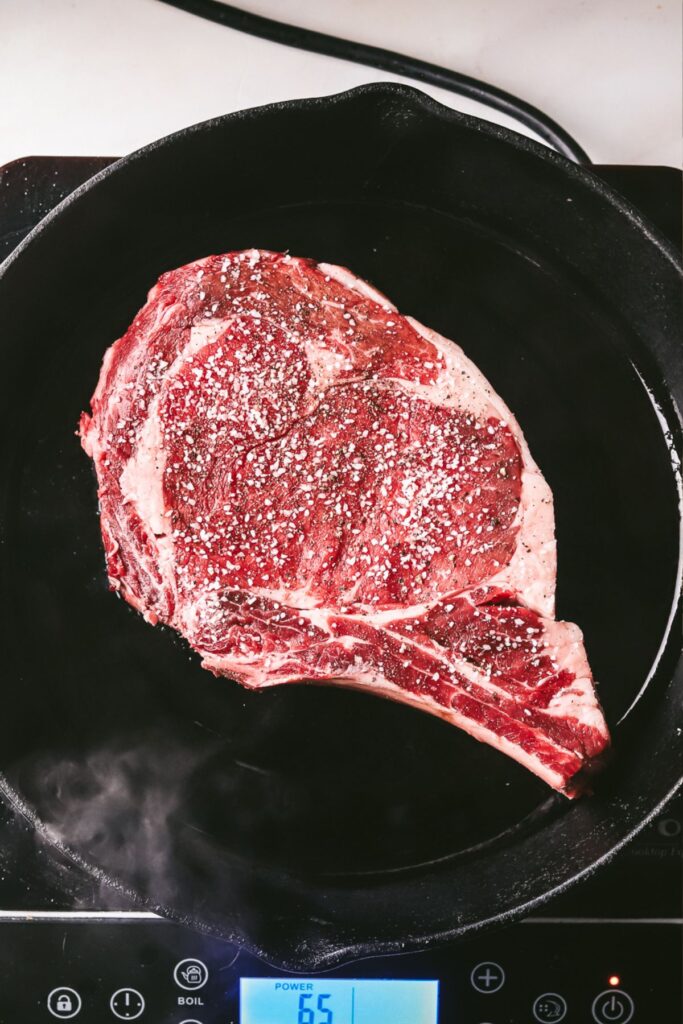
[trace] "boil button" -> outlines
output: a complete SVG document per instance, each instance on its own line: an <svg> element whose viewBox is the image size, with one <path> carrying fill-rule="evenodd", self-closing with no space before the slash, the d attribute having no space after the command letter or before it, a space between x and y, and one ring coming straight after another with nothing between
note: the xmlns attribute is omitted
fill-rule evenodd
<svg viewBox="0 0 683 1024"><path fill-rule="evenodd" d="M200 989L206 985L209 975L209 971L204 962L195 958L187 958L177 963L174 970L174 979L177 985L186 991L192 991Z"/></svg>
<svg viewBox="0 0 683 1024"><path fill-rule="evenodd" d="M597 1024L625 1024L632 1019L634 1011L634 1002L628 993L618 989L609 989L597 996L592 1005L592 1015Z"/></svg>

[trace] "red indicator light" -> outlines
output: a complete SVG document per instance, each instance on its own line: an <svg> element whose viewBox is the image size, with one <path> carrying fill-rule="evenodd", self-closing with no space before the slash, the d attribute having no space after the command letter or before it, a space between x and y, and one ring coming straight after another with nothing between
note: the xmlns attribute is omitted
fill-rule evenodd
<svg viewBox="0 0 683 1024"><path fill-rule="evenodd" d="M620 977L616 975L611 975L608 979L608 984L613 987L617 987L620 983Z"/></svg>

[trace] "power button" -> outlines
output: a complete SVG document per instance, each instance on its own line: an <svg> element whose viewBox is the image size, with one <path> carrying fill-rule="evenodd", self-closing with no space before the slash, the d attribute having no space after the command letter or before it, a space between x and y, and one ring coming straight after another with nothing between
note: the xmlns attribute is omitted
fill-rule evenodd
<svg viewBox="0 0 683 1024"><path fill-rule="evenodd" d="M597 996L592 1005L592 1015L597 1024L625 1024L632 1019L634 1011L634 1003L630 995L620 989L609 989Z"/></svg>

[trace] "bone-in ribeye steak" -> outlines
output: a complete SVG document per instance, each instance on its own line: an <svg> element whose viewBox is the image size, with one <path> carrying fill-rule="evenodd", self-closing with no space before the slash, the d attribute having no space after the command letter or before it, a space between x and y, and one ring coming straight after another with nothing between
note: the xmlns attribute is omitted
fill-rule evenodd
<svg viewBox="0 0 683 1024"><path fill-rule="evenodd" d="M344 269L275 253L254 250L209 257L162 275L127 332L106 352L90 415L83 414L79 432L98 476L102 532L111 586L150 621L171 624L202 655L204 667L254 688L301 680L340 684L387 696L431 712L511 756L569 796L578 790L577 776L609 745L609 735L595 693L579 628L553 619L556 570L552 495L512 414L459 347L397 311L386 298Z"/></svg>

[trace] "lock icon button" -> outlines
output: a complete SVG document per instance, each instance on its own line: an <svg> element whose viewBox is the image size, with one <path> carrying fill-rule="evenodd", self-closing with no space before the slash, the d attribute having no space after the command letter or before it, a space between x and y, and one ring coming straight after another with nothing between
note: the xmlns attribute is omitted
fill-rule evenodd
<svg viewBox="0 0 683 1024"><path fill-rule="evenodd" d="M82 1001L80 995L73 989L62 986L51 991L48 996L47 1001L47 1007L50 1014L54 1017L61 1020L71 1020L78 1016L82 1007Z"/></svg>

